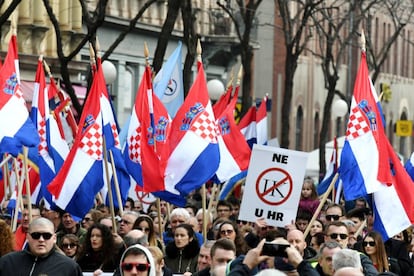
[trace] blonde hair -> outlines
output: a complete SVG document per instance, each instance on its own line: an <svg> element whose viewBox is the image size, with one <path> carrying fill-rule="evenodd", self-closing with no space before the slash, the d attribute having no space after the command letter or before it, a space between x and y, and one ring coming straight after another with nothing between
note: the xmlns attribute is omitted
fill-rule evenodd
<svg viewBox="0 0 414 276"><path fill-rule="evenodd" d="M154 259L155 263L160 264L163 260L163 253L159 247L155 246L150 246L146 248L150 251Z"/></svg>

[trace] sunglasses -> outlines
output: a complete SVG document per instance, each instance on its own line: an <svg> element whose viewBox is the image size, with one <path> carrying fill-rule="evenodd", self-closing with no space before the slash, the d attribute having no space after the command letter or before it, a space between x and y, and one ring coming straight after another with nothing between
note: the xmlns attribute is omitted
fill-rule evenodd
<svg viewBox="0 0 414 276"><path fill-rule="evenodd" d="M345 240L348 236L347 234L342 234L344 233L339 234L337 233L333 233L329 235L331 239L337 239L338 237L339 236L341 240Z"/></svg>
<svg viewBox="0 0 414 276"><path fill-rule="evenodd" d="M226 230L221 230L220 233L222 235L227 235L225 234L229 235L233 233L235 231L233 230L230 229Z"/></svg>
<svg viewBox="0 0 414 276"><path fill-rule="evenodd" d="M150 228L140 227L139 227L136 229L144 232L150 232Z"/></svg>
<svg viewBox="0 0 414 276"><path fill-rule="evenodd" d="M146 263L126 263L124 262L121 264L122 270L127 271L132 271L134 267L135 267L137 271L141 271L142 272L146 271L150 268L150 264Z"/></svg>
<svg viewBox="0 0 414 276"><path fill-rule="evenodd" d="M363 244L363 247L367 247L369 244L370 247L374 247L375 245L375 241L371 241L367 242L365 241L361 244Z"/></svg>
<svg viewBox="0 0 414 276"><path fill-rule="evenodd" d="M73 243L67 243L69 244L64 243L63 245L62 243L62 248L69 249L77 247L77 244Z"/></svg>
<svg viewBox="0 0 414 276"><path fill-rule="evenodd" d="M330 221L334 220L335 221L339 220L340 216L338 215L327 215L325 216L326 220Z"/></svg>
<svg viewBox="0 0 414 276"><path fill-rule="evenodd" d="M46 233L38 232L33 232L29 234L31 235L31 237L35 240L37 240L41 238L39 237L43 237L44 240L50 240L53 235L52 233L44 232Z"/></svg>
<svg viewBox="0 0 414 276"><path fill-rule="evenodd" d="M86 217L82 219L84 220L83 221L89 222L91 219L92 218Z"/></svg>

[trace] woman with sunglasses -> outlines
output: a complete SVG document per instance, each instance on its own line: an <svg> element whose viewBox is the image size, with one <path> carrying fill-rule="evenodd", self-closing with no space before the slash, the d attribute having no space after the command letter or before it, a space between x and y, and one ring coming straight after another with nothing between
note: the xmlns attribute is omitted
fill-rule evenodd
<svg viewBox="0 0 414 276"><path fill-rule="evenodd" d="M171 270L173 274L183 274L186 272L194 273L197 269L198 254L200 249L199 244L194 231L191 225L187 224L181 224L176 227L174 234L174 240L167 244L166 249L166 255L164 259L167 267Z"/></svg>
<svg viewBox="0 0 414 276"><path fill-rule="evenodd" d="M227 238L231 240L235 243L236 247L236 256L243 255L241 254L246 254L248 250L248 247L243 237L240 233L238 227L233 221L229 220L226 220L220 224L216 238L216 240L218 240L222 238Z"/></svg>
<svg viewBox="0 0 414 276"><path fill-rule="evenodd" d="M163 250L163 246L160 240L157 238L155 233L153 220L147 215L143 215L141 214L136 220L133 226L133 229L141 230L147 237L149 246L156 246Z"/></svg>
<svg viewBox="0 0 414 276"><path fill-rule="evenodd" d="M156 265L152 256L149 250L141 245L137 244L129 247L125 250L121 257L119 268L121 276L130 276L134 275L147 276L155 276Z"/></svg>
<svg viewBox="0 0 414 276"><path fill-rule="evenodd" d="M94 271L99 269L105 272L114 272L117 266L118 260L118 250L115 245L112 234L110 230L107 226L100 224L94 224L89 228L77 260L78 263L84 272L87 271Z"/></svg>
<svg viewBox="0 0 414 276"><path fill-rule="evenodd" d="M387 255L384 244L382 238L380 234L374 231L368 233L363 239L362 244L362 251L369 257L376 268L380 273L385 272L393 272L400 276L400 268L396 259L390 258Z"/></svg>
<svg viewBox="0 0 414 276"><path fill-rule="evenodd" d="M78 254L79 250L79 239L76 235L72 234L67 234L63 236L59 246L61 250L65 253L65 255L73 259L76 259L76 255Z"/></svg>

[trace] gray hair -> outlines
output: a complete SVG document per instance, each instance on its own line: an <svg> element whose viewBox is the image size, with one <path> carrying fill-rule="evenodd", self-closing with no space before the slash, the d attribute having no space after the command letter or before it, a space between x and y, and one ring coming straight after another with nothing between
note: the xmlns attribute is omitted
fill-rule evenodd
<svg viewBox="0 0 414 276"><path fill-rule="evenodd" d="M186 221L187 222L190 218L191 217L188 211L184 208L176 208L171 212L170 217L171 220L173 217L180 216L184 217Z"/></svg>
<svg viewBox="0 0 414 276"><path fill-rule="evenodd" d="M358 252L354 250L350 249L342 249L334 254L332 262L334 271L336 271L340 269L340 268L349 267L358 268L362 268L360 257Z"/></svg>
<svg viewBox="0 0 414 276"><path fill-rule="evenodd" d="M207 214L208 219L209 217L209 222L212 222L213 220L213 215L210 211L210 214L206 209L205 211ZM197 212L195 216L197 217L198 216L201 214L202 216L203 212L203 210L201 207Z"/></svg>

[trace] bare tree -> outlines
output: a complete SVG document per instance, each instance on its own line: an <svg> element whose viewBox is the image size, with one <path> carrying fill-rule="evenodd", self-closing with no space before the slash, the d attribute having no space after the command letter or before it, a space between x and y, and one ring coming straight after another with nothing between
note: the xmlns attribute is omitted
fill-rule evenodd
<svg viewBox="0 0 414 276"><path fill-rule="evenodd" d="M252 98L251 94L252 86L252 62L254 54L252 45L251 44L251 33L256 15L256 11L263 0L252 0L248 1L240 0L236 0L237 10L230 9L229 7L224 5L218 0L217 3L230 17L234 23L237 36L240 42L241 60L244 69L242 84L242 106L241 115L245 114L252 105ZM240 14L241 21L237 20L236 13Z"/></svg>
<svg viewBox="0 0 414 276"><path fill-rule="evenodd" d="M290 143L289 138L290 127L291 105L293 90L293 84L294 77L298 64L298 59L305 49L308 42L312 35L311 33L306 31L310 19L315 10L324 0L315 1L309 0L297 0L293 1L287 0L275 0L276 5L279 12L284 38L283 44L284 43L286 49L285 72L284 87L284 92L281 115L281 147L288 148Z"/></svg>
<svg viewBox="0 0 414 276"><path fill-rule="evenodd" d="M8 5L5 11L0 16L0 26L3 26L7 21L12 13L16 8L21 1L22 0L12 0ZM0 2L0 7L3 7L4 4L6 4L6 1L2 0Z"/></svg>

